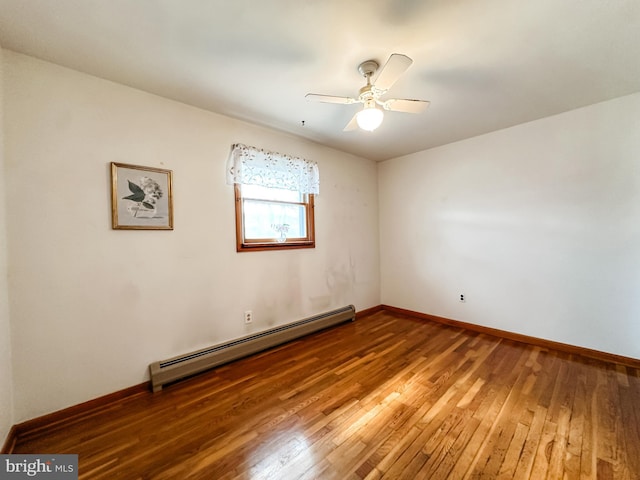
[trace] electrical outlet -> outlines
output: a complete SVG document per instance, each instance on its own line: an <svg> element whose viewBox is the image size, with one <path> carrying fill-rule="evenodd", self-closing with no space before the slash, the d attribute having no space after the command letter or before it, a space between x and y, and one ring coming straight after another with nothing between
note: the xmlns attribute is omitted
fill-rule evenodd
<svg viewBox="0 0 640 480"><path fill-rule="evenodd" d="M459 299L460 302L463 303L466 301L465 296L464 294L460 294Z"/></svg>
<svg viewBox="0 0 640 480"><path fill-rule="evenodd" d="M244 320L245 324L251 324L252 322L252 311L250 310L248 310L244 312Z"/></svg>

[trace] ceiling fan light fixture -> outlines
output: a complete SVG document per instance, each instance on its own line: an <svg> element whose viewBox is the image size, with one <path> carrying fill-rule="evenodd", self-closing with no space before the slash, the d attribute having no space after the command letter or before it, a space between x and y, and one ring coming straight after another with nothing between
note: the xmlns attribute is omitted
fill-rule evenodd
<svg viewBox="0 0 640 480"><path fill-rule="evenodd" d="M384 115L382 111L376 107L374 102L366 102L364 109L357 113L356 119L358 126L363 130L369 131L373 131L378 128L381 124L383 120Z"/></svg>
<svg viewBox="0 0 640 480"><path fill-rule="evenodd" d="M414 62L406 55L393 53L378 73L379 64L371 59L362 63L358 67L359 71L365 78L367 84L360 88L357 98L310 93L305 96L307 100L329 103L349 105L355 103L364 103L363 109L355 113L343 130L345 133L359 129L367 131L373 131L381 125L384 115L384 110L397 112L412 113L420 113L426 109L430 102L424 100L395 98L384 100L379 99L386 94L399 78ZM373 74L377 75L374 82L372 82Z"/></svg>

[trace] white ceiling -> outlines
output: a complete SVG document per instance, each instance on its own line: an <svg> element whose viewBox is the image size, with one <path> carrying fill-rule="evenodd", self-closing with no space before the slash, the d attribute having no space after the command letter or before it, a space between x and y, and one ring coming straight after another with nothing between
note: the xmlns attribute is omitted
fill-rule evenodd
<svg viewBox="0 0 640 480"><path fill-rule="evenodd" d="M212 111L282 130L370 159L383 160L489 132L608 99L640 91L640 0L150 0L0 0L0 46ZM374 59L383 64L391 53L407 54L415 62L385 97L430 99L430 109L418 115L387 111L383 124L376 132L341 131L360 106L311 103L303 97L309 92L355 97L364 81L356 69L363 60Z"/></svg>

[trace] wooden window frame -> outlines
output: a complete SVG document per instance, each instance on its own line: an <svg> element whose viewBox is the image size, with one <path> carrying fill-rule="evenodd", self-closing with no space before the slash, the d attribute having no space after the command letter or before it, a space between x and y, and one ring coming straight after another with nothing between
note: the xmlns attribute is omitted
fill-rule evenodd
<svg viewBox="0 0 640 480"><path fill-rule="evenodd" d="M234 184L235 200L236 228L236 246L237 252L256 251L297 249L306 248L315 248L315 229L314 194L304 194L304 201L298 204L306 206L306 228L307 236L303 238L287 238L285 242L281 242L276 238L246 240L244 237L244 225L243 198L240 184ZM295 202L282 202L289 204L295 204Z"/></svg>

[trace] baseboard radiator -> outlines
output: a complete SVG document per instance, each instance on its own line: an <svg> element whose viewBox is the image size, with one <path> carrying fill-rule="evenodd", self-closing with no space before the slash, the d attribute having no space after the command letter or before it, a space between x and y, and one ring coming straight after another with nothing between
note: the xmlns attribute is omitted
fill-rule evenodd
<svg viewBox="0 0 640 480"><path fill-rule="evenodd" d="M332 311L320 314L278 327L186 354L150 364L149 368L152 388L154 392L160 391L164 385L196 374L212 368L267 349L344 322L355 320L355 308L352 304Z"/></svg>

